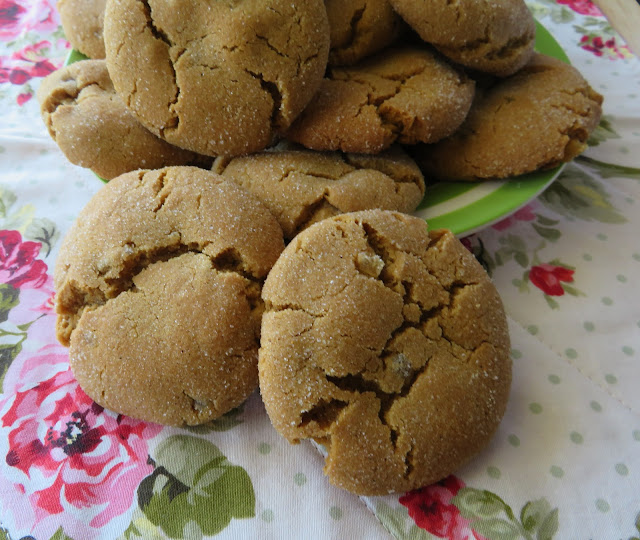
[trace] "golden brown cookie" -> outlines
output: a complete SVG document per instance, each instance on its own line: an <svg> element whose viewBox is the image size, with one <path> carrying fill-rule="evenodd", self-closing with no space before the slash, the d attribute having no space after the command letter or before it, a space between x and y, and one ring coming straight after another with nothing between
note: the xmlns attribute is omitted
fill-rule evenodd
<svg viewBox="0 0 640 540"><path fill-rule="evenodd" d="M116 90L142 123L154 133L171 143L207 155L239 155L261 150L270 144L275 134L287 128L313 96L323 76L328 57L329 33L326 9L322 0L310 0L294 3L283 0L248 0L241 2L204 2L193 0L162 1L158 0L114 0L108 2L105 14L105 43L108 68Z"/></svg>
<svg viewBox="0 0 640 540"><path fill-rule="evenodd" d="M433 145L419 145L412 152L425 173L444 180L476 180L511 177L541 169L551 168L573 159L587 147L587 139L598 124L601 114L602 96L594 91L575 68L557 59L537 53L527 65L511 77L497 81L494 86L479 91L466 121L454 135Z"/></svg>
<svg viewBox="0 0 640 540"><path fill-rule="evenodd" d="M270 209L283 229L286 239L291 239L301 230L322 219L347 212L376 208L395 210L408 213L414 211L424 196L425 188L424 178L415 162L398 146L375 156L363 154L344 154L336 152L321 153L303 149L290 149L279 151L270 151L227 160L219 157L214 163L213 170L234 181L252 193Z"/></svg>
<svg viewBox="0 0 640 540"><path fill-rule="evenodd" d="M403 26L401 18L393 9L387 0L325 0L328 15L330 31L330 43L329 64L334 66L343 65L350 65L390 45L399 35Z"/></svg>
<svg viewBox="0 0 640 540"><path fill-rule="evenodd" d="M315 98L286 133L288 139L315 150L337 150L360 153L377 153L389 147L395 142L414 144L418 142L434 142L453 133L465 118L473 98L475 83L429 50L413 48L386 49L386 50L351 67L346 68L330 68Z"/></svg>
<svg viewBox="0 0 640 540"><path fill-rule="evenodd" d="M82 389L99 404L122 414L168 425L199 424L217 417L240 404L257 387L257 361L262 304L260 300L261 283L283 248L282 231L269 211L247 191L211 172L192 167L171 167L154 171L132 171L109 182L90 200L65 238L55 268L57 335L62 344L70 345L70 365Z"/></svg>
<svg viewBox="0 0 640 540"><path fill-rule="evenodd" d="M192 152L176 147L157 137L141 125L116 94L110 79L104 60L84 60L59 69L46 77L38 89L37 94L44 122L51 136L68 159L74 164L88 168L104 179L108 180L126 172L142 168L157 168L174 165L197 164L206 165L206 159Z"/></svg>
<svg viewBox="0 0 640 540"><path fill-rule="evenodd" d="M357 494L376 495L409 490L440 480L469 460L489 442L505 411L511 380L510 344L505 314L497 292L483 268L449 231L428 231L425 221L405 214L376 210L339 215L311 226L293 239L272 269L263 287L264 311L259 362L260 390L273 426L291 442L313 438L327 450L325 471L332 483Z"/></svg>
<svg viewBox="0 0 640 540"><path fill-rule="evenodd" d="M453 2L446 0L389 0L393 7L404 19L425 41L434 45L445 55L454 61L467 67L501 76L506 76L514 73L528 61L533 53L535 41L535 21L531 13L523 0L460 0Z"/></svg>
<svg viewBox="0 0 640 540"><path fill-rule="evenodd" d="M92 59L105 59L105 53L103 31L104 13L106 0L58 0L56 6L60 16L62 26L67 39L75 49Z"/></svg>

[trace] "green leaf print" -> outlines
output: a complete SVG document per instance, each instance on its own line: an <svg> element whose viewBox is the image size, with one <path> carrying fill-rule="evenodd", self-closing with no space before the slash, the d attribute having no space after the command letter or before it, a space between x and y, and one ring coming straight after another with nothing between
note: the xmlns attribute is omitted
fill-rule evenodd
<svg viewBox="0 0 640 540"><path fill-rule="evenodd" d="M19 302L19 289L15 288L11 284L2 283L0 286L0 323L7 321L10 310L17 306Z"/></svg>
<svg viewBox="0 0 640 540"><path fill-rule="evenodd" d="M416 526L408 515L407 509L403 506L395 509L383 502L379 502L376 507L375 512L376 516L393 537L398 540L434 540L438 538L428 532ZM406 525L409 524L408 530Z"/></svg>
<svg viewBox="0 0 640 540"><path fill-rule="evenodd" d="M73 540L72 538L65 534L63 528L61 527L57 529L57 531L51 536L50 540Z"/></svg>
<svg viewBox="0 0 640 540"><path fill-rule="evenodd" d="M27 228L25 232L25 238L41 243L43 248L42 253L44 257L47 257L50 253L53 246L58 239L60 234L55 224L51 221L45 218L39 218L34 220Z"/></svg>
<svg viewBox="0 0 640 540"><path fill-rule="evenodd" d="M230 464L219 449L207 440L187 435L176 435L168 438L159 445L155 453L155 471L142 481L138 489L138 503L149 521L158 526L171 538L182 538L188 529L190 538L217 534L229 525L230 520L255 517L255 495L250 478L244 468Z"/></svg>
<svg viewBox="0 0 640 540"><path fill-rule="evenodd" d="M575 159L580 163L585 164L593 169L597 170L602 178L608 179L606 178L619 177L640 180L640 168L618 165L604 162L582 155Z"/></svg>
<svg viewBox="0 0 640 540"><path fill-rule="evenodd" d="M610 202L610 195L605 191L603 184L593 179L574 165L568 165L565 169L565 174L542 193L539 200L548 207L560 214L586 221L595 221L613 224L626 223L626 218L617 211Z"/></svg>
<svg viewBox="0 0 640 540"><path fill-rule="evenodd" d="M240 418L244 410L244 405L240 405L240 406L228 412L221 417L205 424L194 426L189 426L184 428L195 434L205 434L213 432L222 432L227 431L243 423L243 420Z"/></svg>
<svg viewBox="0 0 640 540"><path fill-rule="evenodd" d="M619 139L622 137L613 129L613 124L611 120L613 117L609 115L603 115L599 124L591 134L587 142L589 146L596 147L601 143L611 139Z"/></svg>
<svg viewBox="0 0 640 540"><path fill-rule="evenodd" d="M527 502L521 510L519 520L508 504L495 494L485 490L463 487L451 501L460 511L462 516L471 521L471 526L474 531L492 540L515 540L519 539L534 540L551 540L557 532L558 526L558 509L553 509L546 499Z"/></svg>

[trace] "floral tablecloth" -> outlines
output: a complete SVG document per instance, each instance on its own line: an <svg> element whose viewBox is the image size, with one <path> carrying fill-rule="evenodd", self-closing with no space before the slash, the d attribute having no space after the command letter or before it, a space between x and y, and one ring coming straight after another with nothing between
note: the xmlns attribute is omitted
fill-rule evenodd
<svg viewBox="0 0 640 540"><path fill-rule="evenodd" d="M45 132L33 93L42 78L62 64L68 51L53 0L0 0L0 258L0 539L183 538L274 538L621 539L640 538L640 119L640 64L590 0L531 0L529 6L605 100L603 119L586 153L569 166L541 196L503 221L463 240L490 272L504 300L511 332L514 379L507 414L490 446L468 465L440 483L398 496L359 498L329 485L322 473L322 456L309 444L291 446L272 429L257 392L242 406L214 423L194 429L165 428L114 414L93 403L80 389L69 369L67 350L55 342L51 275L60 241L84 203L102 186L91 172L70 165Z"/></svg>

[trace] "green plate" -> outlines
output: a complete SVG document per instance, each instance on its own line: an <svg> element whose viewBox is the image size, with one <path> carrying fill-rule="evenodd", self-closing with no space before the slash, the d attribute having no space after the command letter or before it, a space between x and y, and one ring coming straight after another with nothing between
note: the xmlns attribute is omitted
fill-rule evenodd
<svg viewBox="0 0 640 540"><path fill-rule="evenodd" d="M447 228L460 237L477 231L500 220L514 212L536 197L556 179L564 165L556 168L532 173L508 179L473 183L465 182L440 182L428 186L427 195L415 214L428 222L430 229ZM536 43L536 50L569 63L569 59L561 47L549 32L539 22L537 26Z"/></svg>

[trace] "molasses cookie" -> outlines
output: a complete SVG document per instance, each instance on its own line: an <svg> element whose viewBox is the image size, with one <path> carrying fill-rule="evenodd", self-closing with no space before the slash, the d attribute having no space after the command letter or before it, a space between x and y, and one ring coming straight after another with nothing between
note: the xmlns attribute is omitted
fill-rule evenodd
<svg viewBox="0 0 640 540"><path fill-rule="evenodd" d="M108 180L126 172L142 168L159 168L164 166L194 164L206 165L206 159L194 153L174 146L155 136L140 124L115 92L104 60L84 60L59 69L46 77L37 92L42 117L51 136L71 163L90 169L104 179Z"/></svg>
<svg viewBox="0 0 640 540"><path fill-rule="evenodd" d="M387 0L325 0L328 15L330 31L330 43L329 64L334 66L341 65L350 65L390 45L398 36L403 26L401 18L393 9Z"/></svg>
<svg viewBox="0 0 640 540"><path fill-rule="evenodd" d="M136 171L120 176L105 185L88 203L65 238L55 268L57 335L62 344L70 346L70 365L82 389L100 405L123 414L168 425L199 424L217 417L240 404L257 386L257 362L262 304L260 299L261 283L283 248L282 231L269 211L247 191L211 172L191 167L171 167L154 171Z"/></svg>
<svg viewBox="0 0 640 540"><path fill-rule="evenodd" d="M329 47L329 32L326 9L323 0L292 2L281 0L249 0L241 2L204 2L193 0L162 1L156 0L114 0L108 2L105 14L105 43L108 68L116 89L127 105L147 128L170 143L207 155L239 155L261 150L269 145L276 134L286 129L312 98L320 83L326 67Z"/></svg>
<svg viewBox="0 0 640 540"><path fill-rule="evenodd" d="M573 159L587 147L587 139L598 124L601 114L602 96L594 91L575 68L557 59L537 53L529 63L516 74L496 82L494 86L479 91L466 121L454 135L433 145L419 145L412 151L423 171L435 177L446 180L476 180L511 177L541 169L552 168Z"/></svg>
<svg viewBox="0 0 640 540"><path fill-rule="evenodd" d="M425 41L432 44L446 56L459 64L481 71L501 76L506 76L516 72L528 61L533 53L535 41L535 21L524 0L460 0L453 2L446 0L389 0L392 6L421 37Z"/></svg>
<svg viewBox="0 0 640 540"><path fill-rule="evenodd" d="M486 446L505 412L511 381L510 343L505 315L498 293L480 264L449 231L428 231L424 221L406 214L377 210L342 215L314 224L293 239L272 269L263 287L264 311L259 362L260 390L274 428L293 443L310 438L323 445L327 452L325 471L332 483L362 496L408 491L444 478Z"/></svg>
<svg viewBox="0 0 640 540"><path fill-rule="evenodd" d="M104 13L106 0L58 0L56 6L60 16L62 26L67 39L75 49L92 59L105 59L105 53L103 31Z"/></svg>
<svg viewBox="0 0 640 540"><path fill-rule="evenodd" d="M388 49L351 67L330 68L315 98L285 134L288 139L315 150L336 150L359 153L377 153L389 147L395 142L414 144L418 142L434 142L453 133L465 118L471 104L474 92L474 82L429 50L414 48Z"/></svg>
<svg viewBox="0 0 640 540"><path fill-rule="evenodd" d="M322 153L303 149L287 149L279 151L271 151L230 159L218 158L214 163L213 170L234 181L252 193L270 209L283 229L286 239L291 239L300 231L313 223L338 214L360 210L378 208L396 210L407 213L414 211L424 196L425 186L423 176L415 162L399 147L394 148L378 155L354 154L344 154L337 152Z"/></svg>

